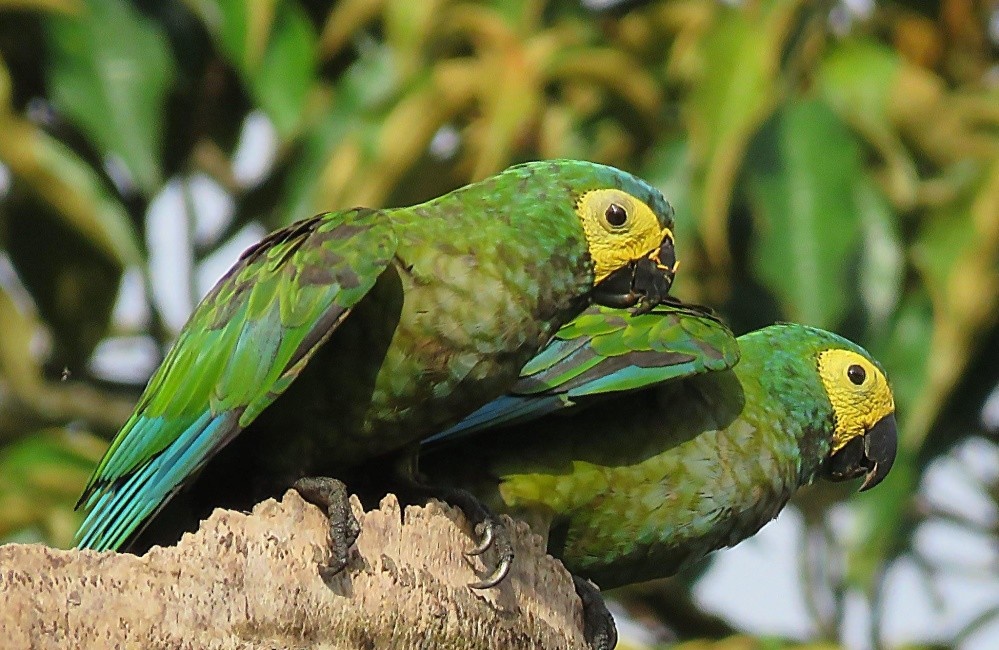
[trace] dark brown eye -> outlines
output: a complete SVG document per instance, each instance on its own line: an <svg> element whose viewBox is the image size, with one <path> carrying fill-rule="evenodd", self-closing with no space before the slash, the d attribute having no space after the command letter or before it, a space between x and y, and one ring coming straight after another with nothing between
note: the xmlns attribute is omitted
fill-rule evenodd
<svg viewBox="0 0 999 650"><path fill-rule="evenodd" d="M847 370L847 375L850 381L856 385L862 385L866 379L866 372L862 366L854 364L849 366Z"/></svg>
<svg viewBox="0 0 999 650"><path fill-rule="evenodd" d="M605 217L607 221L611 226L618 227L624 225L627 220L627 212L623 206L612 202L607 208L605 212Z"/></svg>

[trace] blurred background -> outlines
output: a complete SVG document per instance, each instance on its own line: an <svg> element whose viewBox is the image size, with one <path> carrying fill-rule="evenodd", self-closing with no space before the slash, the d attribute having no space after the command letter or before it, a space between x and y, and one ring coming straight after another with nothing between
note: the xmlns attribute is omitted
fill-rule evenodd
<svg viewBox="0 0 999 650"><path fill-rule="evenodd" d="M87 477L195 303L245 248L271 229L327 209L405 205L426 199L524 160L570 156L613 164L651 180L676 208L681 266L675 294L719 309L738 333L784 319L830 328L863 344L884 363L895 389L902 440L898 461L889 479L870 494L825 484L804 491L777 521L735 550L719 552L695 572L612 592L624 648L748 650L758 648L999 648L999 2L970 0L846 1L368 0L165 0L0 0L0 540L69 545L80 515L72 509Z"/></svg>

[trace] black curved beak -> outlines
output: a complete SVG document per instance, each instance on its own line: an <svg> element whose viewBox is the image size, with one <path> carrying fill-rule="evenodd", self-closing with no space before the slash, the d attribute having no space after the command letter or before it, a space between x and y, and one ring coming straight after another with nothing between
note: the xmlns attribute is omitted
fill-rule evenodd
<svg viewBox="0 0 999 650"><path fill-rule="evenodd" d="M897 453L897 425L894 413L879 420L867 433L853 439L827 459L824 469L825 478L835 481L847 480L864 475L864 480L859 491L871 489L883 481L890 471Z"/></svg>
<svg viewBox="0 0 999 650"><path fill-rule="evenodd" d="M646 313L656 306L666 301L674 278L677 264L673 236L668 230L658 247L647 255L610 274L593 289L592 296L595 303L607 306L623 308L638 305L635 313Z"/></svg>
<svg viewBox="0 0 999 650"><path fill-rule="evenodd" d="M868 470L859 491L864 491L874 487L882 481L888 474L894 462L897 452L897 425L895 415L891 414L881 419L864 437L864 444L865 456L869 463L873 463Z"/></svg>

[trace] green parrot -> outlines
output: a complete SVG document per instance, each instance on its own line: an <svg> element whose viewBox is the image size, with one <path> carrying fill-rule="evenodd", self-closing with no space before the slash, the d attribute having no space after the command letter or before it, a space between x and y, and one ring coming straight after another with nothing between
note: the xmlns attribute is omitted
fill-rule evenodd
<svg viewBox="0 0 999 650"><path fill-rule="evenodd" d="M498 399L423 445L418 463L428 482L468 490L493 509L527 521L535 532L546 536L548 552L561 560L576 579L577 590L587 607L600 600L583 579L591 580L604 589L668 576L719 548L735 545L775 518L797 489L820 477L836 481L865 476L861 491L881 483L893 465L897 444L894 398L882 368L864 349L830 332L794 324L778 324L738 337L738 351L728 348L721 332L712 347L692 336L685 343L694 360L666 366L677 371L657 385L586 405L566 399L556 377L549 377L540 391L523 390ZM660 314L712 327L705 317L660 307L632 321L631 341L639 340ZM596 637L595 647L612 647L616 635L610 615L587 618L588 636ZM608 385L636 372L627 352L621 358L605 357L604 380ZM601 317L610 325L622 319L614 310L591 308L583 317L590 332L599 332ZM600 336L577 339L577 350L600 345ZM600 379L600 362L586 369L590 386ZM659 333L670 332L682 341L684 333L673 323ZM570 372L564 374L571 395L576 380Z"/></svg>
<svg viewBox="0 0 999 650"><path fill-rule="evenodd" d="M360 462L378 455L415 453L417 443L510 390L522 368L564 325L592 303L633 306L639 314L666 300L674 272L673 210L657 190L623 171L589 162L557 160L523 164L414 207L376 210L362 208L322 214L277 231L249 249L198 305L89 481L78 505L89 510L76 538L79 548L121 549L131 542L181 489L196 480L207 489L197 490L200 508L252 502L314 475L341 477ZM329 569L340 570L357 533L342 484L307 480L296 485L304 495L328 507L334 553Z"/></svg>

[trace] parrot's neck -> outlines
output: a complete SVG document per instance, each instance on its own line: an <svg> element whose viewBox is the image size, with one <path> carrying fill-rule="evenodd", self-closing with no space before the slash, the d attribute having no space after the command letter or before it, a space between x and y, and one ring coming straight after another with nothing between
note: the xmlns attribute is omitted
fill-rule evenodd
<svg viewBox="0 0 999 650"><path fill-rule="evenodd" d="M817 370L815 350L810 348L800 349L796 342L777 339L755 332L739 338L742 359L734 370L747 390L758 390L769 397L759 403L770 403L775 412L760 416L782 424L782 439L790 446L786 451L798 459L798 487L814 482L822 463L829 453L834 427L832 408L821 385Z"/></svg>

